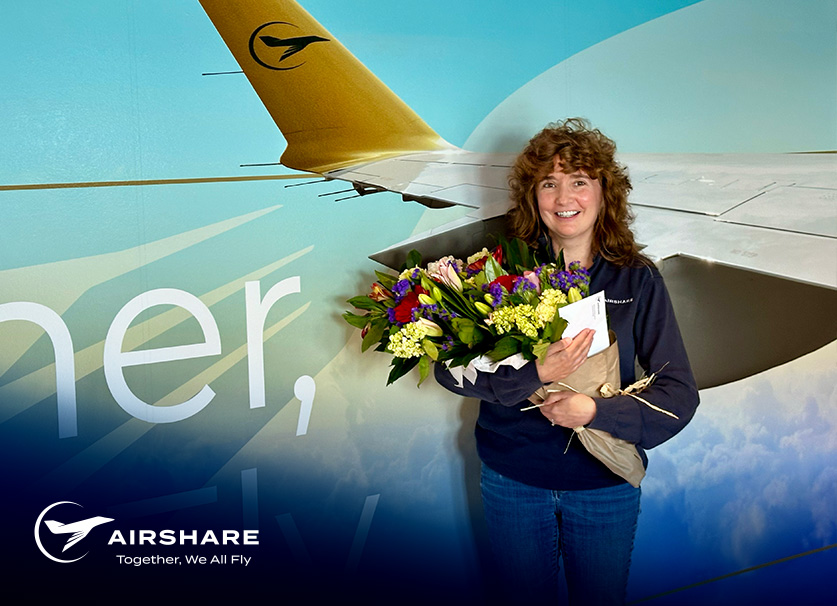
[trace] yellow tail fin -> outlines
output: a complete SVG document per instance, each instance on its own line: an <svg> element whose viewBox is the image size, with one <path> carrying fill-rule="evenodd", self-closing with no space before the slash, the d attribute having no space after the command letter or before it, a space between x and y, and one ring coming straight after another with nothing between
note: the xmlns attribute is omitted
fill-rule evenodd
<svg viewBox="0 0 837 606"><path fill-rule="evenodd" d="M282 163L291 168L321 173L350 165L405 153L445 148L450 146L327 31L295 2L290 0L200 0L203 7L286 139L287 147L281 158Z"/></svg>

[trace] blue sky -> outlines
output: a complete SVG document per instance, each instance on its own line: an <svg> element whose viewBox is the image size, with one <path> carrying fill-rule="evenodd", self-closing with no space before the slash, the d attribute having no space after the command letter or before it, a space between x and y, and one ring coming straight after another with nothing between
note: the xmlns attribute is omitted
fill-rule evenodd
<svg viewBox="0 0 837 606"><path fill-rule="evenodd" d="M25 3L3 3L0 42L0 72L5 80L0 96L4 119L0 127L0 183L66 182L257 173L272 169L239 170L239 164L277 161L284 141L242 75L201 77L200 73L238 69L196 0L67 3L54 0L37 0ZM336 2L314 1L304 6L442 135L455 144L462 144L474 128L501 100L539 73L588 46L692 2L681 0L624 3L600 0L582 3L545 1L515 4L512 11L506 2Z"/></svg>

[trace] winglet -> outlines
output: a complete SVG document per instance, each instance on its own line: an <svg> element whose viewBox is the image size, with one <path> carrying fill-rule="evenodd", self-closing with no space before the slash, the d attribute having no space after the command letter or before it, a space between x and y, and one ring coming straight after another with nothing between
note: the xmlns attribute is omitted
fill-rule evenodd
<svg viewBox="0 0 837 606"><path fill-rule="evenodd" d="M410 152L444 149L450 146L311 16L292 0L200 0L201 4L289 144L281 158L283 164L291 168L321 173L343 167Z"/></svg>

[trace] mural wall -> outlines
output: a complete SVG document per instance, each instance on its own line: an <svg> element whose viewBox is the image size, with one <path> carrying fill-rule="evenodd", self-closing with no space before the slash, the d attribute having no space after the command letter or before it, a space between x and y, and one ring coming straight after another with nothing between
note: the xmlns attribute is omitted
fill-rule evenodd
<svg viewBox="0 0 837 606"><path fill-rule="evenodd" d="M33 1L2 7L0 37L0 430L4 594L47 599L74 595L145 599L262 596L290 602L311 598L490 603L493 594L481 518L472 432L477 402L456 398L429 381L418 388L410 377L386 388L387 356L360 352L359 335L340 318L347 298L366 291L378 266L366 256L456 216L458 210L429 210L386 193L354 198L345 186L308 179L277 165L284 141L196 0L81 2ZM837 6L827 0L809 2L736 0L474 2L306 2L302 5L449 142L478 151L514 151L548 120L582 114L617 140L624 152L799 152L837 149ZM745 380L704 391L698 415L681 435L651 452L628 599L652 604L831 603L837 546L837 349L834 342L812 354Z"/></svg>

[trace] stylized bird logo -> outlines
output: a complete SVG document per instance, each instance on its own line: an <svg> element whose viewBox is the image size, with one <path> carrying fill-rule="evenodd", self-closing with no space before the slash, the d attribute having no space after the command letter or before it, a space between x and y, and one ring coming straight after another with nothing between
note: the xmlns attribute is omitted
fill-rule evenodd
<svg viewBox="0 0 837 606"><path fill-rule="evenodd" d="M258 37L269 47L288 47L280 58L280 62L301 51L309 45L315 42L324 41L329 41L329 40L315 35L295 37L291 38L280 38L268 35L263 35Z"/></svg>
<svg viewBox="0 0 837 606"><path fill-rule="evenodd" d="M88 519L78 521L73 523L63 524L54 520L45 520L44 522L48 529L54 534L60 534L73 533L67 542L62 551L63 552L73 545L77 543L82 539L96 526L112 521L113 519L100 516L96 516Z"/></svg>

